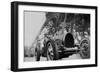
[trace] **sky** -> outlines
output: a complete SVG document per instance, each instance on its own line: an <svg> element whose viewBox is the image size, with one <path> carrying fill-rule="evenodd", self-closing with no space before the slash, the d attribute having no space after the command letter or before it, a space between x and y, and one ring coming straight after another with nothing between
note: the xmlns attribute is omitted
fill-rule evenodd
<svg viewBox="0 0 100 73"><path fill-rule="evenodd" d="M45 14L45 12L38 12L34 11L36 12L32 11L24 11L24 46L26 46L30 47L34 41L40 30L46 19Z"/></svg>

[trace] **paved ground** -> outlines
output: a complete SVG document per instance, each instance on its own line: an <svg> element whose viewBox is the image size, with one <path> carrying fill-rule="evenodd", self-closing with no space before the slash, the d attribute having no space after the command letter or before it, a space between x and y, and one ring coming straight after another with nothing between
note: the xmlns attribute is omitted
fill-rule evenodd
<svg viewBox="0 0 100 73"><path fill-rule="evenodd" d="M61 60L66 60L77 59L81 59L80 55L78 54L74 54L70 56L69 57L60 59ZM31 62L35 61L35 57L26 57L24 61L27 62ZM42 58L39 60L43 61L47 61L48 60L44 57L40 57Z"/></svg>

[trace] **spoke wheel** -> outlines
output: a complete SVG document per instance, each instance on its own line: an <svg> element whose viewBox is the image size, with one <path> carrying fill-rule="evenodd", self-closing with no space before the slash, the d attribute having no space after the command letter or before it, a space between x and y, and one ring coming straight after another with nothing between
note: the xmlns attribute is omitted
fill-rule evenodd
<svg viewBox="0 0 100 73"><path fill-rule="evenodd" d="M90 58L90 43L88 39L85 39L81 42L80 47L80 56L84 59Z"/></svg>
<svg viewBox="0 0 100 73"><path fill-rule="evenodd" d="M47 45L47 58L48 62L50 60L58 60L59 59L59 55L57 50L57 46L52 42L49 42Z"/></svg>
<svg viewBox="0 0 100 73"><path fill-rule="evenodd" d="M54 58L53 48L51 44L49 42L48 46L47 55L47 60L53 60Z"/></svg>

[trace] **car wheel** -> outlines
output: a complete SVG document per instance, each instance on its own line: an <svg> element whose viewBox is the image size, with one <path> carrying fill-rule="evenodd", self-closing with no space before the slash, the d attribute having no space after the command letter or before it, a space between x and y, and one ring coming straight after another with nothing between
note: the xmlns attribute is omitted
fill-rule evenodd
<svg viewBox="0 0 100 73"><path fill-rule="evenodd" d="M35 59L36 61L40 61L40 51L37 47L35 50Z"/></svg>
<svg viewBox="0 0 100 73"><path fill-rule="evenodd" d="M58 45L54 44L54 42L49 42L47 45L47 60L58 60L59 59L59 55L57 50L57 46Z"/></svg>
<svg viewBox="0 0 100 73"><path fill-rule="evenodd" d="M80 44L80 55L82 59L86 59L90 58L90 42L88 38L86 38L82 40Z"/></svg>

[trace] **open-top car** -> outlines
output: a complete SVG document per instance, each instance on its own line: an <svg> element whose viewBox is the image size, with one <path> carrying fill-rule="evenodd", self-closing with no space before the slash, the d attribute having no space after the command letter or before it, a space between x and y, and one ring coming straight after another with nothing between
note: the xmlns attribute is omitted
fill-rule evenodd
<svg viewBox="0 0 100 73"><path fill-rule="evenodd" d="M83 26L82 28L80 27L81 26L76 23L78 22L75 22L75 16L77 20L77 16L79 16L79 14L76 15L74 14L57 13L46 13L47 20L46 21L42 29L41 29L43 32L43 29L47 29L47 31L48 32L44 33L41 32L43 36L43 38L41 38L43 39L38 38L35 50L35 53L36 61L39 61L41 56L44 57L46 57L48 61L49 60L56 60L66 57L68 57L73 54L78 53L79 53L82 59L86 59L90 58L90 41L89 26L82 31L79 30L82 30ZM72 19L73 17L74 15L74 20ZM70 17L67 16L72 16L72 18ZM82 29L79 29L79 27L81 28ZM39 34L38 36L40 36ZM42 43L41 42L42 39ZM88 20L88 17L87 18Z"/></svg>

